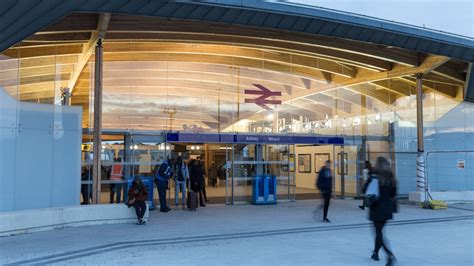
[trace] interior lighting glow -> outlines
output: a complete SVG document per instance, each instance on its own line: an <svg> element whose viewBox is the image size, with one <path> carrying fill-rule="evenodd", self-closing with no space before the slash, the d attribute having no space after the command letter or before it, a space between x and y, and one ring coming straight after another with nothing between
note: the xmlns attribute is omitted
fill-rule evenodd
<svg viewBox="0 0 474 266"><path fill-rule="evenodd" d="M134 148L136 151L138 149L138 145L134 145L133 149Z"/></svg>
<svg viewBox="0 0 474 266"><path fill-rule="evenodd" d="M353 125L358 126L356 125L360 125L361 121L360 117L355 117L353 123Z"/></svg>
<svg viewBox="0 0 474 266"><path fill-rule="evenodd" d="M268 114L266 118L268 118L266 119L272 121L274 118L274 114Z"/></svg>

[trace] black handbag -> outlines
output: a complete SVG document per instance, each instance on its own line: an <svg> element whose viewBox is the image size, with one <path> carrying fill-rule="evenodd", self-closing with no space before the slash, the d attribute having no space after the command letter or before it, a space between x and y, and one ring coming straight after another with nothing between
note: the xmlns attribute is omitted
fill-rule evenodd
<svg viewBox="0 0 474 266"><path fill-rule="evenodd" d="M398 213L398 199L396 198L392 198L392 212L394 213Z"/></svg>

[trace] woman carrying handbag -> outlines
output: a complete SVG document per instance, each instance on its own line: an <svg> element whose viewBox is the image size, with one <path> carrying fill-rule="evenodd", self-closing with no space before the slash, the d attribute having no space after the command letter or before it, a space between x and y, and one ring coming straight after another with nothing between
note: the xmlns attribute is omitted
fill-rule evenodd
<svg viewBox="0 0 474 266"><path fill-rule="evenodd" d="M374 170L375 174L367 187L365 206L370 208L369 213L369 219L374 223L375 237L375 245L371 258L376 261L380 260L378 252L382 247L388 256L386 265L389 266L393 265L396 261L393 252L388 247L383 236L383 229L389 219L393 219L393 213L397 211L396 206L397 182L391 169L389 161L383 157L378 157Z"/></svg>

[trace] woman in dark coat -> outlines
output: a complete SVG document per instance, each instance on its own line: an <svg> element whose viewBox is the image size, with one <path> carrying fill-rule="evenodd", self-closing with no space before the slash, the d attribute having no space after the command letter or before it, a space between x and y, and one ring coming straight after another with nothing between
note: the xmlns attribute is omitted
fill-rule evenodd
<svg viewBox="0 0 474 266"><path fill-rule="evenodd" d="M394 175L390 168L390 164L387 159L383 157L379 157L376 163L373 178L371 179L378 179L379 183L379 197L370 208L369 215L369 219L373 221L375 232L375 245L373 253L371 257L374 260L378 261L379 257L378 253L381 247L383 248L388 256L387 265L393 265L395 258L393 252L389 249L384 241L383 234L383 229L388 220L393 219L393 214L396 210L396 205L397 183Z"/></svg>

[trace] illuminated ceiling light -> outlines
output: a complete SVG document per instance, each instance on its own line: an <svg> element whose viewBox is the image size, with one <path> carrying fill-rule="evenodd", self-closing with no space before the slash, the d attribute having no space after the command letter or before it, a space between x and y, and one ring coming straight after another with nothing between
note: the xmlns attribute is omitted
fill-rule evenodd
<svg viewBox="0 0 474 266"><path fill-rule="evenodd" d="M373 124L372 123L371 119L370 121L369 119L367 123L369 124L367 125L369 125Z"/></svg>
<svg viewBox="0 0 474 266"><path fill-rule="evenodd" d="M272 121L274 118L274 114L268 114L266 118L268 120Z"/></svg>
<svg viewBox="0 0 474 266"><path fill-rule="evenodd" d="M167 145L166 148L166 150L170 150L170 145Z"/></svg>
<svg viewBox="0 0 474 266"><path fill-rule="evenodd" d="M337 119L338 117L338 115L336 115L335 114L334 119Z"/></svg>
<svg viewBox="0 0 474 266"><path fill-rule="evenodd" d="M325 124L326 128L332 128L332 122L333 121L329 120L328 121L327 120Z"/></svg>
<svg viewBox="0 0 474 266"><path fill-rule="evenodd" d="M107 147L104 145L102 145L102 149L105 149Z"/></svg>
<svg viewBox="0 0 474 266"><path fill-rule="evenodd" d="M377 121L379 121L381 118L381 114L376 114L375 119Z"/></svg>
<svg viewBox="0 0 474 266"><path fill-rule="evenodd" d="M131 144L130 149L133 149L133 146Z"/></svg>
<svg viewBox="0 0 474 266"><path fill-rule="evenodd" d="M133 149L134 148L136 151L138 149L138 145L134 145Z"/></svg>
<svg viewBox="0 0 474 266"><path fill-rule="evenodd" d="M195 146L191 146L191 150L195 150Z"/></svg>
<svg viewBox="0 0 474 266"><path fill-rule="evenodd" d="M355 117L353 123L353 125L358 126L356 125L360 125L361 121L360 117Z"/></svg>
<svg viewBox="0 0 474 266"><path fill-rule="evenodd" d="M196 149L199 150L200 150L200 146L196 146Z"/></svg>

